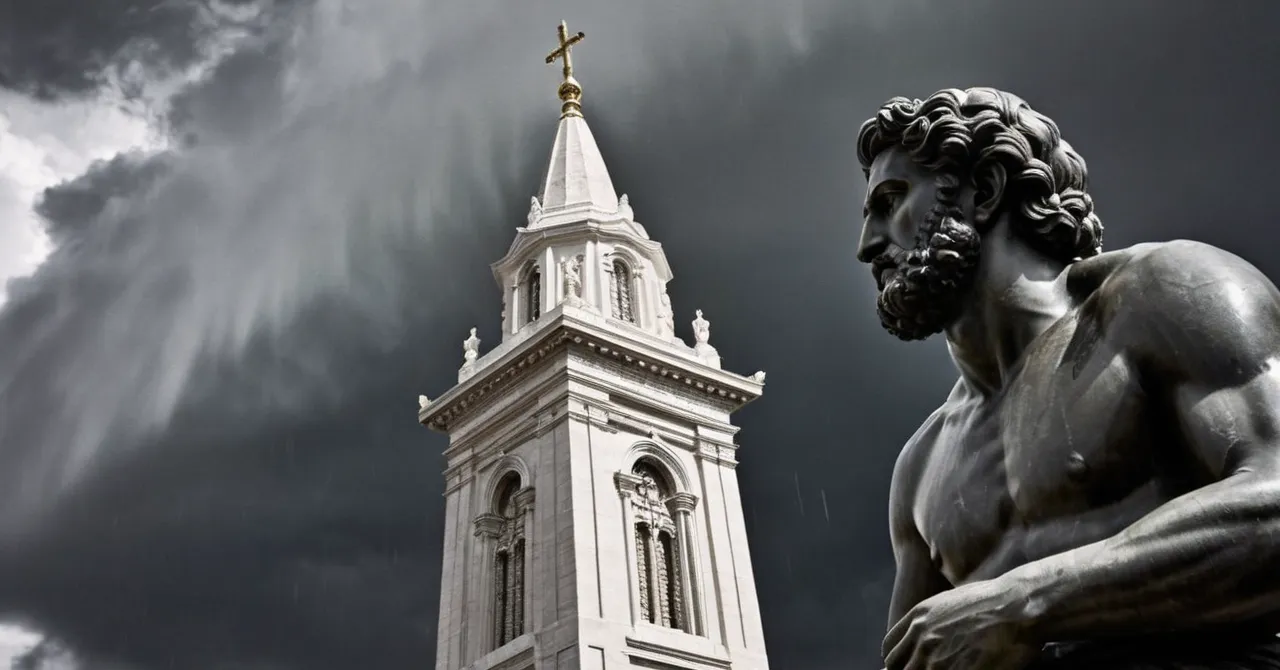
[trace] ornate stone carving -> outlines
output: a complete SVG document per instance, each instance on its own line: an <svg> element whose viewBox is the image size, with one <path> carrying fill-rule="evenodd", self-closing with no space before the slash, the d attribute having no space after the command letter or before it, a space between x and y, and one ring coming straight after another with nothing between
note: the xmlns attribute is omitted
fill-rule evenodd
<svg viewBox="0 0 1280 670"><path fill-rule="evenodd" d="M469 337L463 342L464 356L464 365L474 364L479 354L479 346L481 342L477 335L477 328L472 327L469 332Z"/></svg>
<svg viewBox="0 0 1280 670"><path fill-rule="evenodd" d="M637 584L641 620L666 627L688 630L686 619L685 562L682 558L682 543L687 541L683 528L671 511L672 500L678 497L677 507L690 503L691 496L673 493L666 475L656 466L644 460L636 462L628 478L614 477L619 486L634 487L634 493L626 496L634 525Z"/></svg>
<svg viewBox="0 0 1280 670"><path fill-rule="evenodd" d="M766 374L764 371L757 371L749 377L750 380L759 384L765 384Z"/></svg>
<svg viewBox="0 0 1280 670"><path fill-rule="evenodd" d="M635 298L634 294L636 279L634 275L635 270L624 259L615 257L609 262L610 294L611 309L609 313L615 319L631 323L636 323Z"/></svg>
<svg viewBox="0 0 1280 670"><path fill-rule="evenodd" d="M485 513L477 516L474 520L475 535L491 538L497 538L502 531L504 520L501 516L491 513Z"/></svg>
<svg viewBox="0 0 1280 670"><path fill-rule="evenodd" d="M700 308L695 311L695 318L692 323L695 341L695 345L705 345L709 344L710 332L710 322L703 317L703 312Z"/></svg>
<svg viewBox="0 0 1280 670"><path fill-rule="evenodd" d="M664 291L660 296L659 303L657 310L658 330L659 336L666 340L670 340L674 338L674 315L671 300L668 294Z"/></svg>
<svg viewBox="0 0 1280 670"><path fill-rule="evenodd" d="M542 214L542 208L541 204L536 196L532 196L531 201L530 208L527 216L527 220L530 226L532 226Z"/></svg>
<svg viewBox="0 0 1280 670"><path fill-rule="evenodd" d="M582 305L581 295L582 285L580 273L582 261L580 255L565 259L561 263L563 283L564 302L571 306L577 307Z"/></svg>
<svg viewBox="0 0 1280 670"><path fill-rule="evenodd" d="M493 648L501 647L524 633L525 567L526 540L525 535L525 517L530 508L533 489L528 487L517 490L518 480L506 480L497 501L497 513L482 515L477 522L483 520L488 549L493 558Z"/></svg>
<svg viewBox="0 0 1280 670"><path fill-rule="evenodd" d="M475 373L476 367L476 361L479 356L479 346L481 342L477 335L477 328L471 328L469 337L462 343L464 354L464 362L460 368L458 377L460 382L470 377Z"/></svg>
<svg viewBox="0 0 1280 670"><path fill-rule="evenodd" d="M629 473L617 472L614 476L615 484L620 494L624 496L634 495L641 481L639 477Z"/></svg>
<svg viewBox="0 0 1280 670"><path fill-rule="evenodd" d="M519 513L526 513L532 510L536 499L535 489L532 487L526 487L518 491L514 496L514 502Z"/></svg>
<svg viewBox="0 0 1280 670"><path fill-rule="evenodd" d="M707 379L682 369L655 365L611 348L606 351L603 345L582 332L565 328L546 333L538 346L527 356L492 371L490 375L463 395L438 399L432 405L440 407L425 423L433 429L446 431L459 420L472 414L478 407L487 406L486 399L498 397L504 390L519 382L523 375L563 347L571 344L592 353L578 359L586 366L610 371L636 383L649 385L689 411L702 411L689 400L694 397L724 411L733 411L757 396L736 390L720 388ZM673 389L679 389L681 395L674 394Z"/></svg>
<svg viewBox="0 0 1280 670"><path fill-rule="evenodd" d="M699 309L695 311L695 318L692 323L695 340L694 350L702 361L711 367L720 368L720 358L716 349L709 344L710 334L710 322L703 317L703 311Z"/></svg>
<svg viewBox="0 0 1280 670"><path fill-rule="evenodd" d="M698 497L692 493L684 492L676 492L669 497L667 501L668 508L673 516L683 512L693 512L696 507L698 501Z"/></svg>

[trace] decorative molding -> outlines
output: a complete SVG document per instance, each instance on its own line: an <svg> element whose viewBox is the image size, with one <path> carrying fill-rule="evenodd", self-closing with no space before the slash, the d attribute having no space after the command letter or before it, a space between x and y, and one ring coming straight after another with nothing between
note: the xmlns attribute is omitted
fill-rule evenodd
<svg viewBox="0 0 1280 670"><path fill-rule="evenodd" d="M648 458L655 462L665 473L669 479L672 486L676 492L687 492L691 490L691 480L679 458L669 450L650 440L642 440L632 445L624 455L619 472L630 474L638 461Z"/></svg>
<svg viewBox="0 0 1280 670"><path fill-rule="evenodd" d="M710 656L688 651L665 645L643 640L628 636L625 640L628 647L636 650L683 661L728 670L733 666L729 658ZM659 660L657 659L645 659L649 660Z"/></svg>
<svg viewBox="0 0 1280 670"><path fill-rule="evenodd" d="M533 473L524 460L520 456L513 454L504 454L486 468L491 470L488 475L483 489L484 495L481 502L485 510L490 512L494 511L499 486L504 478L511 473L515 473L522 488L531 488L533 484Z"/></svg>
<svg viewBox="0 0 1280 670"><path fill-rule="evenodd" d="M458 422L498 399L509 388L550 356L570 347L592 354L591 358L617 364L642 378L665 382L664 386L680 387L692 395L728 411L732 411L757 398L760 394L746 389L756 386L744 378L740 380L734 375L722 382L714 380L715 374L730 376L715 370L707 369L711 374L700 374L684 367L684 360L677 365L645 355L625 344L618 343L562 320L539 341L523 351L508 352L509 359L504 366L497 361L480 367L470 384L461 384L420 411L419 421L436 431L447 432ZM693 363L690 367L703 367Z"/></svg>
<svg viewBox="0 0 1280 670"><path fill-rule="evenodd" d="M467 667L483 667L492 670L534 670L535 662L534 633L525 633L481 658L480 662Z"/></svg>
<svg viewBox="0 0 1280 670"><path fill-rule="evenodd" d="M614 481L620 495L624 497L634 495L637 487L641 481L640 477L634 475L627 472L616 472L614 475Z"/></svg>
<svg viewBox="0 0 1280 670"><path fill-rule="evenodd" d="M738 462L735 456L735 449L733 448L703 443L699 443L698 447L694 454L696 459L705 461L731 469L735 469Z"/></svg>
<svg viewBox="0 0 1280 670"><path fill-rule="evenodd" d="M475 517L474 522L475 529L474 535L478 537L482 536L490 538L495 538L499 536L505 519L497 514L489 513L484 513Z"/></svg>
<svg viewBox="0 0 1280 670"><path fill-rule="evenodd" d="M696 495L688 492L676 492L667 500L667 504L673 516L677 515L681 512L687 512L692 513L696 508L697 503L699 499Z"/></svg>
<svg viewBox="0 0 1280 670"><path fill-rule="evenodd" d="M514 494L514 501L518 509L522 512L530 511L533 509L536 497L536 490L531 486L526 486Z"/></svg>

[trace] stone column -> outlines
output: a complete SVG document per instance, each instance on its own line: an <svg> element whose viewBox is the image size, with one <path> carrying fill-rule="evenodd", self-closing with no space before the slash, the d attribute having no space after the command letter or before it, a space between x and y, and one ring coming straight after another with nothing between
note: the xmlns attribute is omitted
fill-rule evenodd
<svg viewBox="0 0 1280 670"><path fill-rule="evenodd" d="M653 290L653 282L648 281L652 275L650 266L647 260L639 260L633 271L633 308L636 326L646 329L655 329L653 316L656 312L656 297Z"/></svg>
<svg viewBox="0 0 1280 670"><path fill-rule="evenodd" d="M540 294L541 301L540 315L548 313L558 305L560 292L557 287L562 285L558 272L558 265L555 261L553 248L549 247L544 251L541 266L542 273L540 277L542 286Z"/></svg>
<svg viewBox="0 0 1280 670"><path fill-rule="evenodd" d="M640 481L639 477L625 473L619 472L614 474L614 480L620 496L622 507L625 553L627 565L631 618L633 627L640 621L640 599L638 591L637 560L639 559L635 551L635 522L632 501L637 486Z"/></svg>
<svg viewBox="0 0 1280 670"><path fill-rule="evenodd" d="M531 595L530 578L535 575L533 558L534 552L534 514L535 490L531 487L525 487L516 493L513 498L518 516L521 520L524 543L524 558L523 581L521 587L524 593L522 600L522 632L529 632L532 628L532 603L534 599Z"/></svg>
<svg viewBox="0 0 1280 670"><path fill-rule="evenodd" d="M614 279L613 270L612 259L607 256L600 258L598 266L601 273L601 280L599 289L600 297L601 312L604 317L610 318L614 318L613 305L613 283Z"/></svg>
<svg viewBox="0 0 1280 670"><path fill-rule="evenodd" d="M697 503L697 497L691 493L681 492L675 494L666 502L677 527L678 537L678 548L681 566L681 591L683 608L686 614L685 629L689 634L702 635L701 610L696 594L698 590L698 581L695 576L699 564L693 544L692 515Z"/></svg>
<svg viewBox="0 0 1280 670"><path fill-rule="evenodd" d="M601 302L599 298L599 287L601 275L598 257L598 248L595 240L588 240L583 253L584 259L582 265L582 296L587 305L596 311L600 311Z"/></svg>
<svg viewBox="0 0 1280 670"><path fill-rule="evenodd" d="M506 321L505 326L509 334L515 334L520 328L524 314L522 310L522 306L519 281L510 286L510 294L509 303L507 307Z"/></svg>
<svg viewBox="0 0 1280 670"><path fill-rule="evenodd" d="M476 620L471 622L471 628L477 632L475 637L479 643L473 660L480 658L494 648L495 642L493 638L494 620L493 604L496 597L493 588L494 578L496 542L504 520L499 515L486 513L475 517L475 533L477 549L480 554L478 564L480 576L478 589L479 601L474 611Z"/></svg>

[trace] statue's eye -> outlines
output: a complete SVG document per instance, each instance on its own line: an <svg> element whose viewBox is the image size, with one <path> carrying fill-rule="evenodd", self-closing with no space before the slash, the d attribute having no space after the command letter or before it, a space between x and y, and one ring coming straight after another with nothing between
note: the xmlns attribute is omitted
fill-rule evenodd
<svg viewBox="0 0 1280 670"><path fill-rule="evenodd" d="M890 214L896 209L901 200L901 193L894 191L888 191L879 194L874 205L875 210L881 214Z"/></svg>

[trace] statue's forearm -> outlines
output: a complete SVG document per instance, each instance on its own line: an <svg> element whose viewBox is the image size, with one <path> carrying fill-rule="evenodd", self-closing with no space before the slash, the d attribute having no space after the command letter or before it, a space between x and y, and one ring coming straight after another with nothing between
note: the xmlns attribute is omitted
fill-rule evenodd
<svg viewBox="0 0 1280 670"><path fill-rule="evenodd" d="M1112 538L1036 561L1011 571L1001 578L1026 596L1026 615L1033 634L1044 641L1082 639L1096 636L1178 629L1249 620L1280 609L1280 486L1280 481L1244 473L1168 502Z"/></svg>

